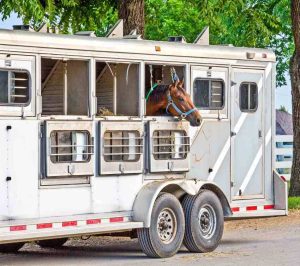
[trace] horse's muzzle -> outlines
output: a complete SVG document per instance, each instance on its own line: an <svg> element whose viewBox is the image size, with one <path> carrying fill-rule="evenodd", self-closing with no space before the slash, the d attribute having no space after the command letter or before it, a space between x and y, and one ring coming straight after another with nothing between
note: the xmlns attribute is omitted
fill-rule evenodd
<svg viewBox="0 0 300 266"><path fill-rule="evenodd" d="M198 118L197 116L197 118L190 120L190 122L191 126L196 127L200 126L202 122L202 118Z"/></svg>

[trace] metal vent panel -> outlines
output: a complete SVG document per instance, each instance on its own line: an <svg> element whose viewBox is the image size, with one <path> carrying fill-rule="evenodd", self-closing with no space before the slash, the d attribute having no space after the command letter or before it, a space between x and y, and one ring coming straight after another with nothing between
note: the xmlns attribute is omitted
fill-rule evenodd
<svg viewBox="0 0 300 266"><path fill-rule="evenodd" d="M184 172L189 171L189 166L190 158L189 160L190 149L189 122L185 121L175 122L158 122L151 121L149 124L148 134L149 148L150 172Z"/></svg>
<svg viewBox="0 0 300 266"><path fill-rule="evenodd" d="M72 177L77 176L92 176L94 173L94 144L93 127L92 122L70 121L47 121L45 129L46 150L46 177L64 177L68 176Z"/></svg>
<svg viewBox="0 0 300 266"><path fill-rule="evenodd" d="M114 121L101 121L99 129L100 133L99 152L100 150L100 175L122 174L143 173L143 158L144 144L143 123L130 121L126 122Z"/></svg>

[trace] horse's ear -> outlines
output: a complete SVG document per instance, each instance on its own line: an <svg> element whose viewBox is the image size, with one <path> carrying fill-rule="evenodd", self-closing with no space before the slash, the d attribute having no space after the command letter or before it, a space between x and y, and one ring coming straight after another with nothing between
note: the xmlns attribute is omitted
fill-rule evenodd
<svg viewBox="0 0 300 266"><path fill-rule="evenodd" d="M180 84L183 88L184 87L184 76L180 82Z"/></svg>
<svg viewBox="0 0 300 266"><path fill-rule="evenodd" d="M182 82L178 79L174 81L173 84L175 88Z"/></svg>

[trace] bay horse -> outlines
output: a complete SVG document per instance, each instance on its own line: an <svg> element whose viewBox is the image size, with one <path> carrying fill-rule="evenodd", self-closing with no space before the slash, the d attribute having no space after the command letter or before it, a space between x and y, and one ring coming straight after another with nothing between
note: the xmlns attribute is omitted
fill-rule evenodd
<svg viewBox="0 0 300 266"><path fill-rule="evenodd" d="M153 116L170 115L179 117L183 119L187 119L190 123L190 125L196 127L201 125L202 119L200 114L198 110L193 103L189 94L185 90L183 81L178 80L170 85L154 85L148 93L146 98L147 102L146 107L146 116Z"/></svg>

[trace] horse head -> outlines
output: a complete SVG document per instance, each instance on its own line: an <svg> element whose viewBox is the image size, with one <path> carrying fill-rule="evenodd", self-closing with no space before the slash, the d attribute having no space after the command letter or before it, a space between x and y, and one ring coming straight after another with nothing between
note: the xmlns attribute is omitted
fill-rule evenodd
<svg viewBox="0 0 300 266"><path fill-rule="evenodd" d="M156 85L154 90L154 87L152 87L147 96L147 112L146 112L148 116L154 116L166 114L171 114L172 116L176 116L187 119L190 122L191 126L200 126L202 120L201 116L199 112L193 103L189 94L185 91L184 86L184 82L178 80L170 85Z"/></svg>
<svg viewBox="0 0 300 266"><path fill-rule="evenodd" d="M202 118L198 110L195 106L191 99L190 95L185 91L184 86L184 82L182 81L176 81L176 82L170 85L167 94L168 103L167 104L166 111L174 116L180 116L178 117L184 118L190 122L191 126L200 126L201 122L202 122Z"/></svg>

